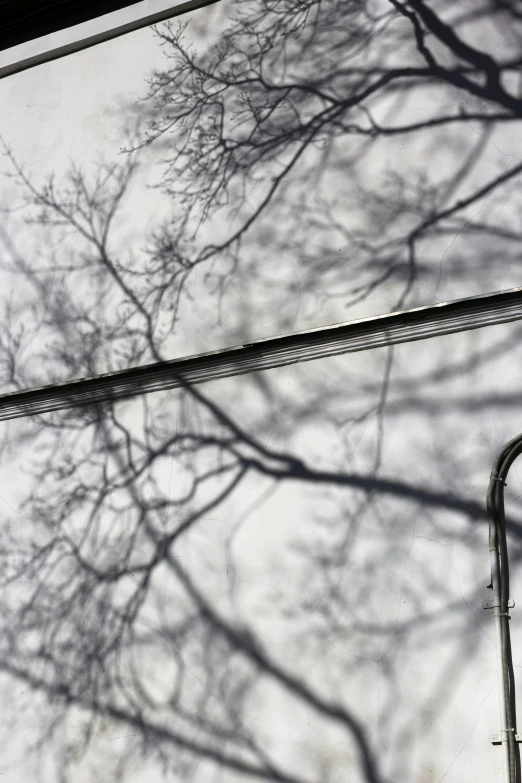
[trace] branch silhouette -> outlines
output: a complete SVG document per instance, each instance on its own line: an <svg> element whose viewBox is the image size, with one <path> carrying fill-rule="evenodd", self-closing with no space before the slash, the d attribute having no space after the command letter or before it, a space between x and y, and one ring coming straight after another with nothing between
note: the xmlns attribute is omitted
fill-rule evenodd
<svg viewBox="0 0 522 783"><path fill-rule="evenodd" d="M481 362L488 368L515 349L519 329L484 348L478 338L464 358L434 347L433 362L411 368L396 350L383 350L358 369L339 358L287 377L268 372L229 382L32 417L4 430L1 460L19 460L30 482L19 511L8 514L0 540L0 669L47 699L50 717L41 744L55 742L78 714L84 722L60 748L63 783L117 725L133 730L119 757L121 779L138 757L184 780L195 780L201 763L228 780L332 783L350 778L371 783L422 779L407 749L420 726L437 754L437 716L462 678L462 668L490 638L471 608L483 585L463 594L449 551L464 542L475 557L484 513L473 472L444 451L462 425L446 418L451 384ZM520 118L520 13L513 3L362 3L349 0L239 0L229 3L214 44L184 24L164 24L155 30L164 58L148 80L143 99L128 111L142 129L115 163L71 168L66 178L36 182L12 145L4 144L8 172L23 195L26 244L10 228L18 213L8 209L0 231L2 272L23 295L2 297L0 348L4 389L25 388L170 358L174 338L204 315L200 291L207 293L219 337L259 334L267 308L274 314L270 329L290 330L306 311L315 324L379 300L380 311L436 299L444 288L507 274L518 260L519 160L496 151L498 135L517 127ZM425 641L442 629L458 639L431 686L405 718L393 717L401 696L401 653L417 633ZM146 203L143 169L162 172L157 186L169 213L143 234L140 248L126 241L133 187ZM511 410L517 403L516 391L490 392L487 405ZM471 386L452 403L455 411L481 406ZM417 414L435 443L432 453L416 439ZM403 433L402 465L392 459L395 426ZM500 57L486 38L493 29L508 41ZM364 691L368 670L378 682L375 707ZM420 567L415 547L428 547L435 568ZM475 28L484 31L484 50L477 48ZM444 596L439 605L427 606L426 596ZM510 530L520 536L520 523L513 518Z"/></svg>

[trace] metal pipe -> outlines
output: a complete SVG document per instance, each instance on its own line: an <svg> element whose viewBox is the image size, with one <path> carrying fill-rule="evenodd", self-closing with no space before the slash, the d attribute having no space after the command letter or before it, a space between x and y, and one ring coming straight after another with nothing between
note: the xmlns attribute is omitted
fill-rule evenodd
<svg viewBox="0 0 522 783"><path fill-rule="evenodd" d="M506 692L506 679L504 675L504 667L502 647L501 609L500 588L500 573L499 554L496 547L490 546L491 570L491 577L493 592L493 607L495 630L496 650L499 692L500 721L501 731L503 766L503 779L504 783L511 783L510 777L510 765L509 742L508 732L512 727L507 727L506 716L506 706L509 696Z"/></svg>
<svg viewBox="0 0 522 783"><path fill-rule="evenodd" d="M522 435L519 435L505 444L495 460L490 477L486 500L490 526L489 537L489 545L491 561L491 586L494 594L493 601L488 604L493 607L496 638L497 664L499 681L499 695L501 715L501 733L500 738L503 751L504 779L507 783L520 783L520 757L516 732L517 728L516 713L515 682L512 659L508 610L510 605L509 562L506 533L506 525L504 501L504 490L508 473L513 463L522 453Z"/></svg>

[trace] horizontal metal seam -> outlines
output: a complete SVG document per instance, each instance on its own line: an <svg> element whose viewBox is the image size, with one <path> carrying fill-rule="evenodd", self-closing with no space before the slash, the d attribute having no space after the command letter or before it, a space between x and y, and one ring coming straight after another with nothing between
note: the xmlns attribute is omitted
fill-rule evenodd
<svg viewBox="0 0 522 783"><path fill-rule="evenodd" d="M379 316L363 320L270 338L222 350L107 374L87 379L79 379L44 387L7 394L0 398L0 420L4 420L96 403L207 382L233 376L285 366L291 364L425 339L514 321L522 319L522 288Z"/></svg>

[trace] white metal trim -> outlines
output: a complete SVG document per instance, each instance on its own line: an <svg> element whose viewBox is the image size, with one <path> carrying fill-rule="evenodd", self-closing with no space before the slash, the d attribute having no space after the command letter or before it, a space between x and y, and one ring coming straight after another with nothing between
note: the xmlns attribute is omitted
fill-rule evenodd
<svg viewBox="0 0 522 783"><path fill-rule="evenodd" d="M0 397L0 421L68 408L135 396L156 391L176 388L346 353L356 352L434 337L513 321L522 320L522 287L505 291L412 309L327 327L283 335L225 349L129 369L85 379L77 379L58 384L11 393Z"/></svg>
<svg viewBox="0 0 522 783"><path fill-rule="evenodd" d="M20 72L44 63L63 57L147 26L161 22L173 17L221 1L219 0L144 0L133 5L95 18L91 20L27 42L0 52L0 79Z"/></svg>

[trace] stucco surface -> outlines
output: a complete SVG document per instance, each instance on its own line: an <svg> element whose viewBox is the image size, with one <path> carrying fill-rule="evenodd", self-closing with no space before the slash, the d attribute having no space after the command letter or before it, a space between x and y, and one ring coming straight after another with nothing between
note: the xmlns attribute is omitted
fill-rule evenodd
<svg viewBox="0 0 522 783"><path fill-rule="evenodd" d="M4 707L0 720L0 772L6 783L110 781L348 783L488 783L501 780L501 751L488 740L500 727L492 616L482 608L490 578L485 496L493 457L521 429L521 324L512 323L212 382L195 388L9 423L3 429L0 487L0 682ZM0 262L1 388L12 390L232 345L258 338L519 286L520 180L507 175L520 164L520 122L469 121L439 125L430 121L446 112L477 109L454 86L385 93L369 105L376 124L429 123L417 132L363 135L333 125L305 148L271 200L228 253L227 241L255 212L294 147L255 163L243 158L218 209L201 200L185 214L193 183L203 189L211 158L192 154L184 181L168 161L184 137L180 126L141 146L153 122L167 123L182 92L157 79L172 67L172 43L145 29L1 81ZM522 667L520 469L514 464L506 492L514 608L511 621L515 677ZM208 66L234 6L221 3L191 14L185 37ZM489 23L486 15L465 29L470 42L507 59L516 48L516 35ZM378 47L360 57L367 66L391 67L415 57L395 21ZM234 110L242 92L227 96L224 129L237 141ZM426 235L417 229L447 207L452 214ZM304 48L297 63L302 77L312 65ZM159 108L147 92L147 77L164 102ZM321 68L327 55L309 45Z"/></svg>

